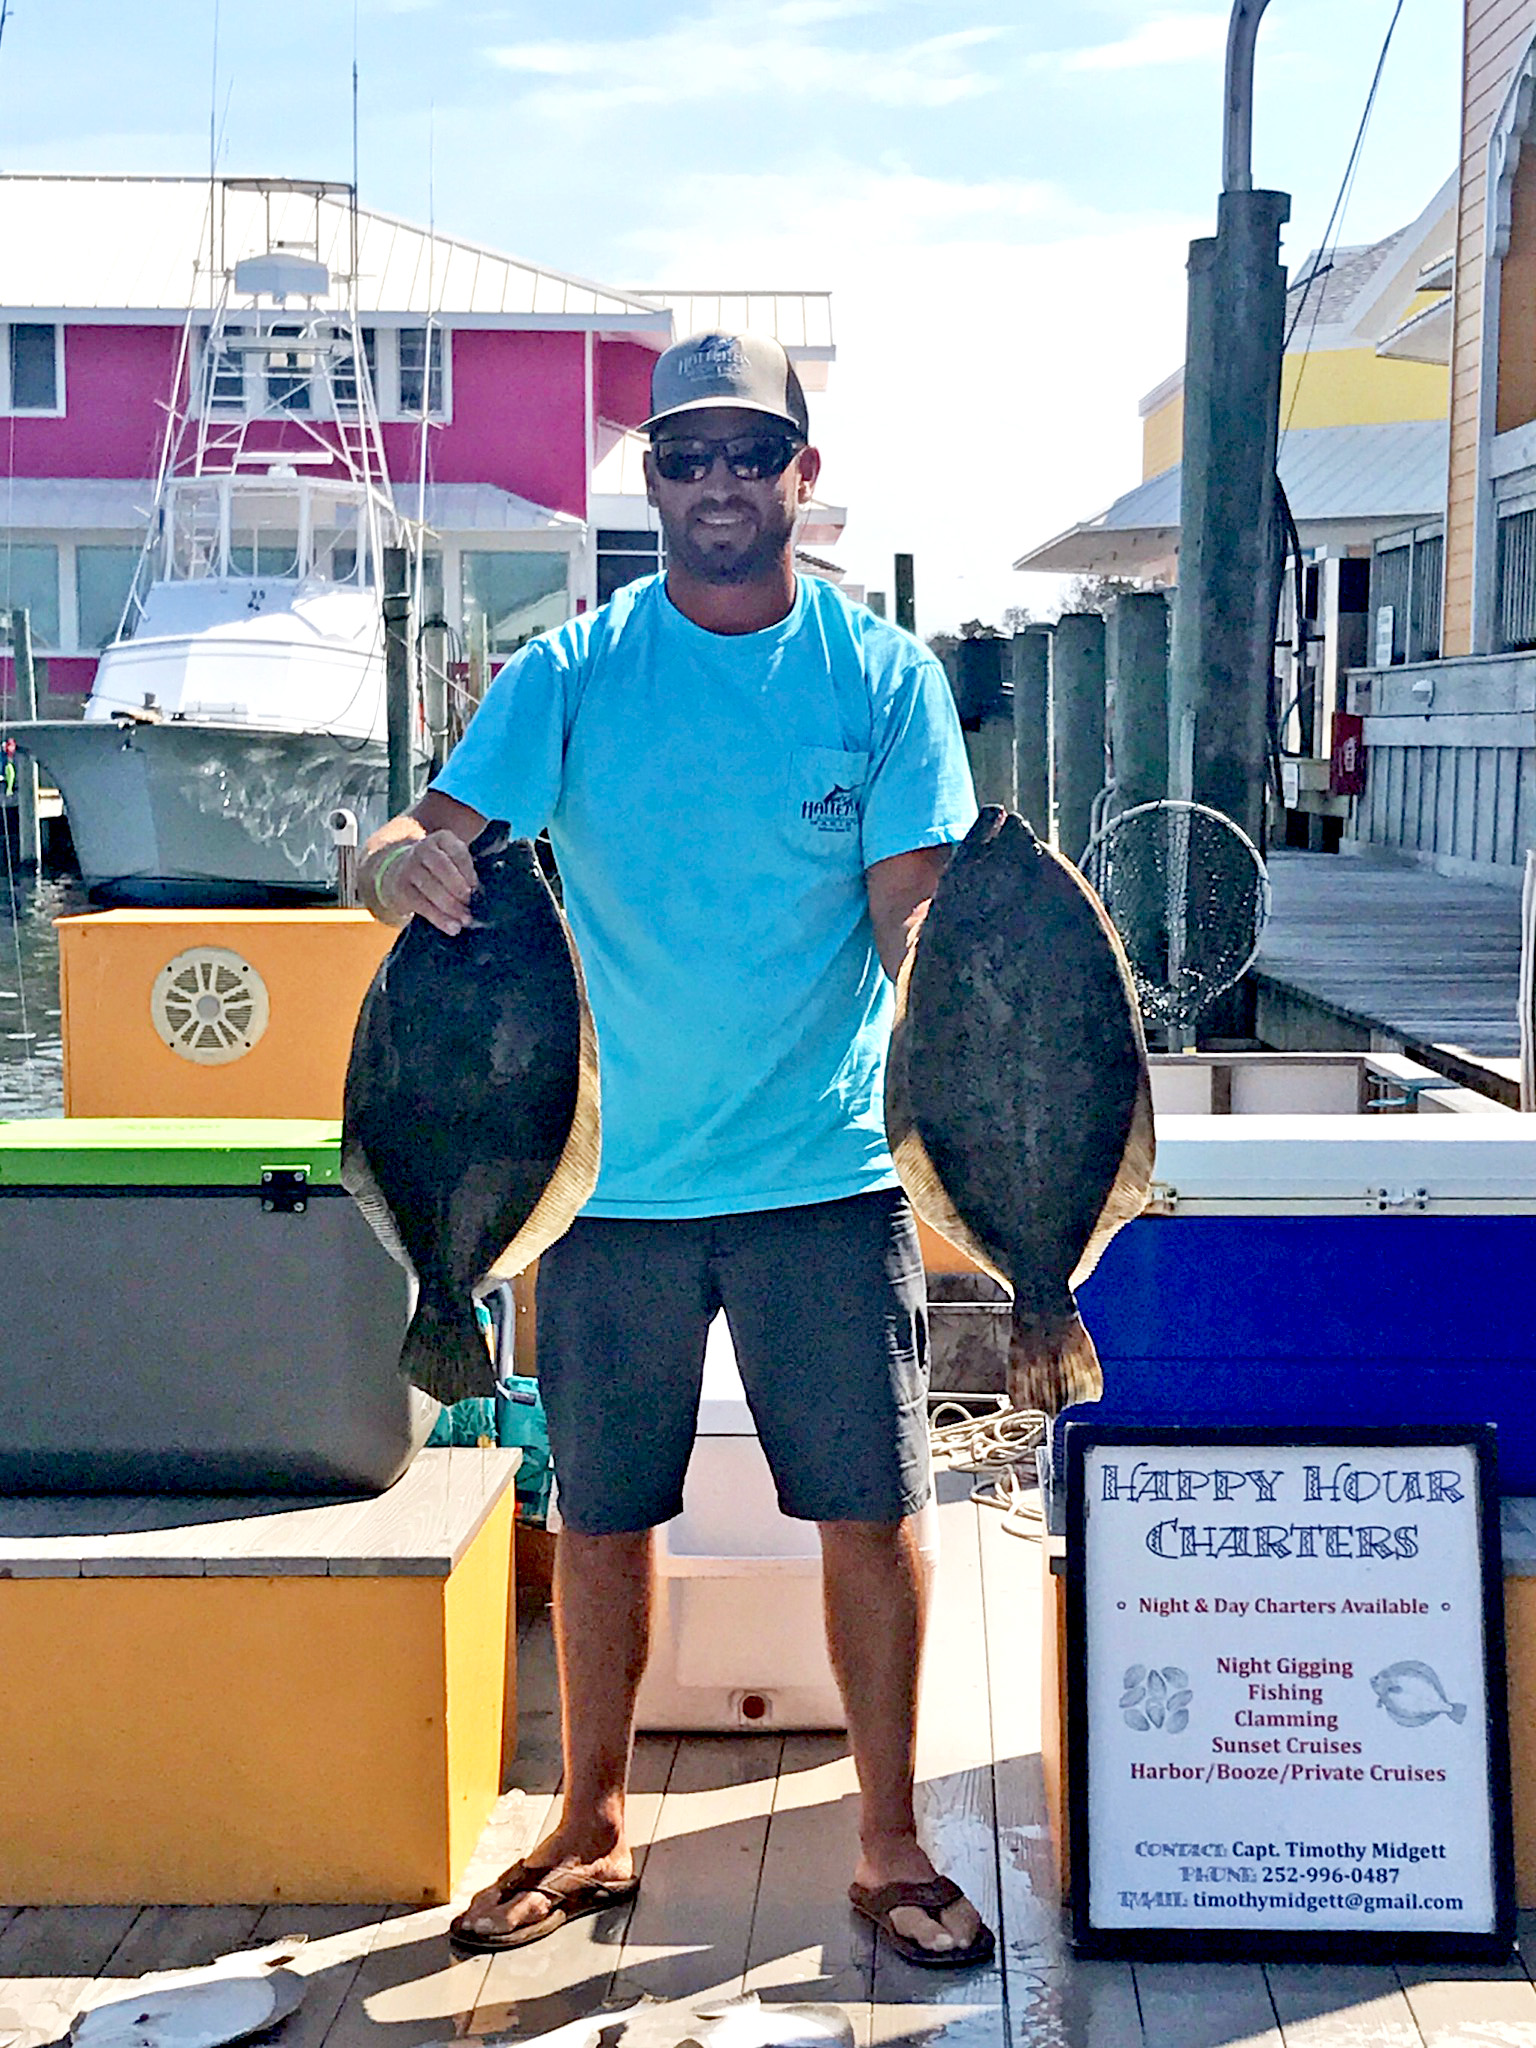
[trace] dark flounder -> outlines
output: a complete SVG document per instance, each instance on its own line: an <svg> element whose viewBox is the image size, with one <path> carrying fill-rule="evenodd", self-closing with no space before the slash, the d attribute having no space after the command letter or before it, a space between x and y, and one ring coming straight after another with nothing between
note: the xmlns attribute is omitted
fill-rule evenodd
<svg viewBox="0 0 1536 2048"><path fill-rule="evenodd" d="M1014 1292L1009 1378L1013 1403L1051 1413L1103 1393L1099 1361L1072 1297L1117 1228L1143 1208L1150 1183L1154 1151L1150 1085L1140 1016L1123 949L1094 891L1018 817L989 806L951 860L900 977L886 1093L887 1132L900 1177L920 1214Z"/></svg>
<svg viewBox="0 0 1536 2048"><path fill-rule="evenodd" d="M566 1230L594 1188L600 1151L596 1039L576 947L528 840L508 841L506 826L494 823L471 847L479 879L468 928L452 939L417 917L400 934L366 995L356 1028L345 1089L341 1176L383 1243L419 1280L418 1304L402 1350L402 1367L427 1392L446 1403L492 1389L488 1353L474 1317L473 1294L522 1270Z"/></svg>

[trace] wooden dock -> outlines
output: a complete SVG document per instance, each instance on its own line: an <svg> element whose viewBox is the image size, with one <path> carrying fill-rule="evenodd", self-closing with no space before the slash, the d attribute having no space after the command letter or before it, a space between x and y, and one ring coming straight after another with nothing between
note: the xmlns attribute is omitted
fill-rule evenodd
<svg viewBox="0 0 1536 2048"><path fill-rule="evenodd" d="M1261 1038L1280 1049L1400 1050L1518 1106L1520 888L1457 880L1391 858L1275 851L1268 857L1274 909L1254 968Z"/></svg>
<svg viewBox="0 0 1536 2048"><path fill-rule="evenodd" d="M968 1498L969 1480L950 1474L940 1480L943 1551L925 1680L919 1759L923 1824L931 1848L1002 1932L995 1967L951 1978L910 1968L876 1947L843 1898L855 1851L855 1783L845 1744L838 1736L642 1737L636 1761L633 1818L645 1883L632 1909L575 1924L517 1954L450 1962L443 1931L453 1908L0 1908L0 2043L25 2048L57 2039L78 2005L124 1995L143 1973L203 1963L236 1946L306 1934L296 1965L313 1979L308 2001L275 2038L276 2048L416 2048L462 2036L518 2039L634 2001L758 1990L769 2000L836 2000L850 2012L859 2048L947 2039L958 2048L1464 2048L1536 2048L1536 1987L1519 1959L1499 1969L1079 1962L1072 1959L1053 1892L1039 1753L1039 1560L1034 1547ZM521 1626L522 1708L515 1778L479 1845L466 1894L531 1845L545 1829L558 1785L558 1740L547 1615L531 1612ZM1526 1916L1526 1943L1536 1948L1536 1916Z"/></svg>

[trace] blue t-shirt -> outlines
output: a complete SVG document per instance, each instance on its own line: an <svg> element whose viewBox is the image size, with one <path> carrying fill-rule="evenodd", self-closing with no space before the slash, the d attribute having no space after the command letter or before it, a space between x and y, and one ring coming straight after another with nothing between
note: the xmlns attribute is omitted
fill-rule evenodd
<svg viewBox="0 0 1536 2048"><path fill-rule="evenodd" d="M723 636L696 626L671 603L660 576L623 588L608 605L531 642L499 673L435 787L523 836L549 830L587 980L599 1045L603 1131L600 1179L586 1214L613 1217L690 1217L800 1205L896 1184L883 1126L883 1077L893 1001L869 918L864 869L889 856L962 838L977 814L961 732L942 667L921 644L818 580L799 578L794 606L783 622L754 634Z"/></svg>

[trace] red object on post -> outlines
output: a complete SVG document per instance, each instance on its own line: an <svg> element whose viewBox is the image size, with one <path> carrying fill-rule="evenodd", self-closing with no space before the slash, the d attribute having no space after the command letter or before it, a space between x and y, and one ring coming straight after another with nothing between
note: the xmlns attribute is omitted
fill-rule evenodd
<svg viewBox="0 0 1536 2048"><path fill-rule="evenodd" d="M1329 789L1331 795L1358 797L1365 793L1366 761L1362 715L1336 711L1333 715Z"/></svg>

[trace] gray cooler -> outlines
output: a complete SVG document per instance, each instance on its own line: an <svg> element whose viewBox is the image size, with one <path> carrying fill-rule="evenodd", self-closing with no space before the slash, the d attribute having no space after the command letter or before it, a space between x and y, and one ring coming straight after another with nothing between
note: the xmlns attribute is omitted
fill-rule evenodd
<svg viewBox="0 0 1536 2048"><path fill-rule="evenodd" d="M0 1122L0 1492L327 1494L382 1491L401 1474L430 1432L438 1407L404 1380L397 1361L409 1310L409 1279L381 1247L339 1181L340 1124L326 1120L77 1119Z"/></svg>

